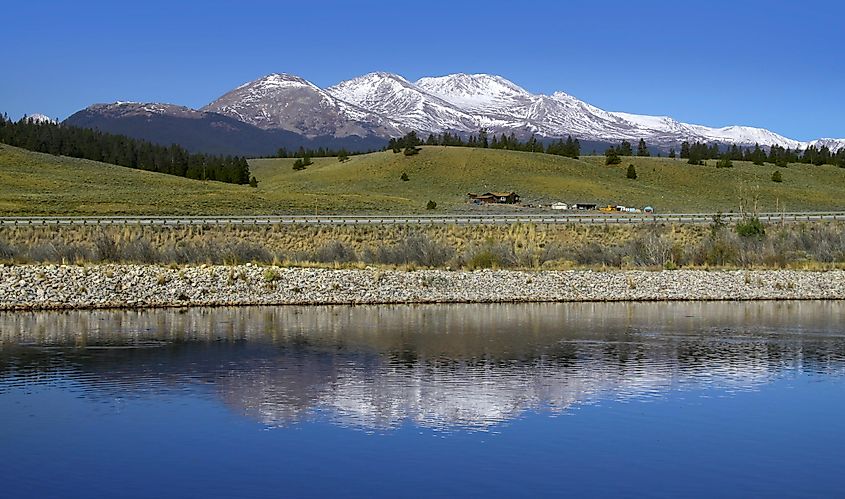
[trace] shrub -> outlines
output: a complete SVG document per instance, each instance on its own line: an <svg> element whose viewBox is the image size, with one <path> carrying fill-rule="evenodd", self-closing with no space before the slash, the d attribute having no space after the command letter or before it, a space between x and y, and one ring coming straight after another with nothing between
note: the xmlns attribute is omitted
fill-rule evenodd
<svg viewBox="0 0 845 499"><path fill-rule="evenodd" d="M406 172L403 172L400 177L401 180L404 181L409 181L409 177Z"/></svg>
<svg viewBox="0 0 845 499"><path fill-rule="evenodd" d="M297 159L294 163L292 169L296 171L300 171L305 169L306 167L302 159Z"/></svg>
<svg viewBox="0 0 845 499"><path fill-rule="evenodd" d="M263 274L263 280L268 283L277 281L280 277L276 270L272 268L267 268Z"/></svg>
<svg viewBox="0 0 845 499"><path fill-rule="evenodd" d="M4 240L0 238L0 260L11 260L15 256L16 252L13 247Z"/></svg>
<svg viewBox="0 0 845 499"><path fill-rule="evenodd" d="M95 237L94 245L97 259L102 262L113 261L117 261L119 257L119 252L116 241L108 234L104 230Z"/></svg>
<svg viewBox="0 0 845 499"><path fill-rule="evenodd" d="M765 235L765 228L761 221L756 217L746 217L736 224L736 233L742 237L748 238L752 237L761 238Z"/></svg>
<svg viewBox="0 0 845 499"><path fill-rule="evenodd" d="M404 149L404 155L406 156L410 156L418 154L420 151L420 149L416 147L412 146L409 146Z"/></svg>
<svg viewBox="0 0 845 499"><path fill-rule="evenodd" d="M335 262L340 263L358 261L358 258L354 250L343 243L336 240L327 244L318 250L314 255L313 260L318 262L327 263Z"/></svg>
<svg viewBox="0 0 845 499"><path fill-rule="evenodd" d="M729 168L733 167L733 165L732 160L728 157L723 157L717 162L716 167L717 168Z"/></svg>
<svg viewBox="0 0 845 499"><path fill-rule="evenodd" d="M782 175L780 171L774 171L770 179L774 182L779 183L783 182L783 180Z"/></svg>
<svg viewBox="0 0 845 499"><path fill-rule="evenodd" d="M429 200L426 205L426 209L428 210L432 210L436 209L437 204L435 201L431 200Z"/></svg>
<svg viewBox="0 0 845 499"><path fill-rule="evenodd" d="M370 263L377 263L398 265L405 264L415 264L430 267L442 266L453 257L454 252L452 248L432 240L424 234L411 236L392 246L387 247L381 246L374 250L367 249L364 254L364 260Z"/></svg>
<svg viewBox="0 0 845 499"><path fill-rule="evenodd" d="M120 254L119 259L122 261L144 263L154 263L159 261L159 252L146 237L141 236L123 244L120 248Z"/></svg>
<svg viewBox="0 0 845 499"><path fill-rule="evenodd" d="M638 179L637 178L637 174L635 166L633 164L629 164L626 174L626 178L634 180Z"/></svg>
<svg viewBox="0 0 845 499"><path fill-rule="evenodd" d="M710 230L711 236L715 237L722 232L722 231L727 225L724 219L723 213L721 211L717 211L714 215L712 219L712 223L710 225Z"/></svg>
<svg viewBox="0 0 845 499"><path fill-rule="evenodd" d="M464 266L471 270L487 268L497 268L510 267L516 265L517 259L511 247L505 244L491 244L489 242L483 246L470 248L463 256Z"/></svg>
<svg viewBox="0 0 845 499"><path fill-rule="evenodd" d="M626 251L631 263L638 265L663 267L669 262L673 262L672 257L672 242L669 238L655 230L650 230L643 234L638 234L627 244Z"/></svg>
<svg viewBox="0 0 845 499"><path fill-rule="evenodd" d="M255 176L252 176L250 179L249 183L250 187L257 188L258 186L258 182Z"/></svg>

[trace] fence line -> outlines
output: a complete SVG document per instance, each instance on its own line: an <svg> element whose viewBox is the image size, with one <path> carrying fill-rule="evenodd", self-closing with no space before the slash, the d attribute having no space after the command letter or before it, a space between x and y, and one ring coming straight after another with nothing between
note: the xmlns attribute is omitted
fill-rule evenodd
<svg viewBox="0 0 845 499"><path fill-rule="evenodd" d="M192 217L167 216L157 217L135 216L110 216L92 217L86 216L0 217L0 226L131 225L151 226L228 225L467 225L532 223L537 224L626 224L671 223L692 224L711 223L717 215L712 213L692 213L688 214L662 214L646 215L604 214L528 215L504 214L476 215L445 214L441 215L321 215L247 216L204 216ZM762 222L789 222L845 220L845 212L794 212L790 213L762 213L757 216ZM738 214L720 214L723 222L737 222L743 218Z"/></svg>

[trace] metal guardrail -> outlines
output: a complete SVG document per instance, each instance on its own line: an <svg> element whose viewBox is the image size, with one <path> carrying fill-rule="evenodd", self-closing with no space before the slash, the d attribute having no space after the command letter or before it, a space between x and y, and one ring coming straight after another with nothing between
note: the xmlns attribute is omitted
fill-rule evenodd
<svg viewBox="0 0 845 499"><path fill-rule="evenodd" d="M216 216L162 216L130 216L70 217L56 216L34 217L0 217L0 226L131 225L154 226L227 225L468 225L532 223L537 224L594 224L695 223L711 223L716 215L712 213L664 214L635 214L612 213L608 214L574 214L556 215L534 214L501 214L479 215L448 214L442 215L322 215ZM845 212L793 212L789 213L762 213L757 216L764 222L788 222L845 220ZM726 222L737 222L743 217L738 214L721 214L722 220Z"/></svg>

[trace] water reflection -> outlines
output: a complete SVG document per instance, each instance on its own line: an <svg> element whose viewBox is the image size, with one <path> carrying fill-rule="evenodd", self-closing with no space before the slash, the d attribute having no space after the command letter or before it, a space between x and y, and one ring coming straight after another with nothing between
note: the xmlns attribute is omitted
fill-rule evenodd
<svg viewBox="0 0 845 499"><path fill-rule="evenodd" d="M748 390L790 373L845 374L845 305L827 302L776 303L448 305L436 306L284 307L142 311L113 311L0 314L0 391L43 385L63 385L80 395L106 402L128 397L158 397L175 392L219 399L234 411L270 426L284 426L315 418L326 418L340 425L383 431L407 423L436 429L484 429L519 417L527 411L565 412L584 404L610 399L646 399L685 389Z"/></svg>

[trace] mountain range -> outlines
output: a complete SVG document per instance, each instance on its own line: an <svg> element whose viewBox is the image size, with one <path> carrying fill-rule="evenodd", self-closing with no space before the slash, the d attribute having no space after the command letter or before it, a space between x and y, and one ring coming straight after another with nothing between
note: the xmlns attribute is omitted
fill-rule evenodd
<svg viewBox="0 0 845 499"><path fill-rule="evenodd" d="M380 147L389 137L397 137L414 130L424 138L427 134L448 132L467 136L485 128L492 133L512 133L523 139L533 134L542 139L554 139L571 135L583 141L611 143L622 140L637 141L642 138L650 145L664 149L688 141L744 145L777 145L793 149L803 149L811 145L825 146L835 151L845 146L845 139L820 139L809 142L794 140L765 129L743 126L716 128L679 122L667 116L652 116L602 110L563 92L548 95L532 93L500 76L485 74L454 74L438 77L426 77L412 82L396 74L373 72L324 89L298 76L274 73L239 86L198 110L171 104L121 102L110 104L96 104L72 115L64 122L164 143L178 143L192 150L231 154L266 155L281 147L324 147L362 150Z"/></svg>

